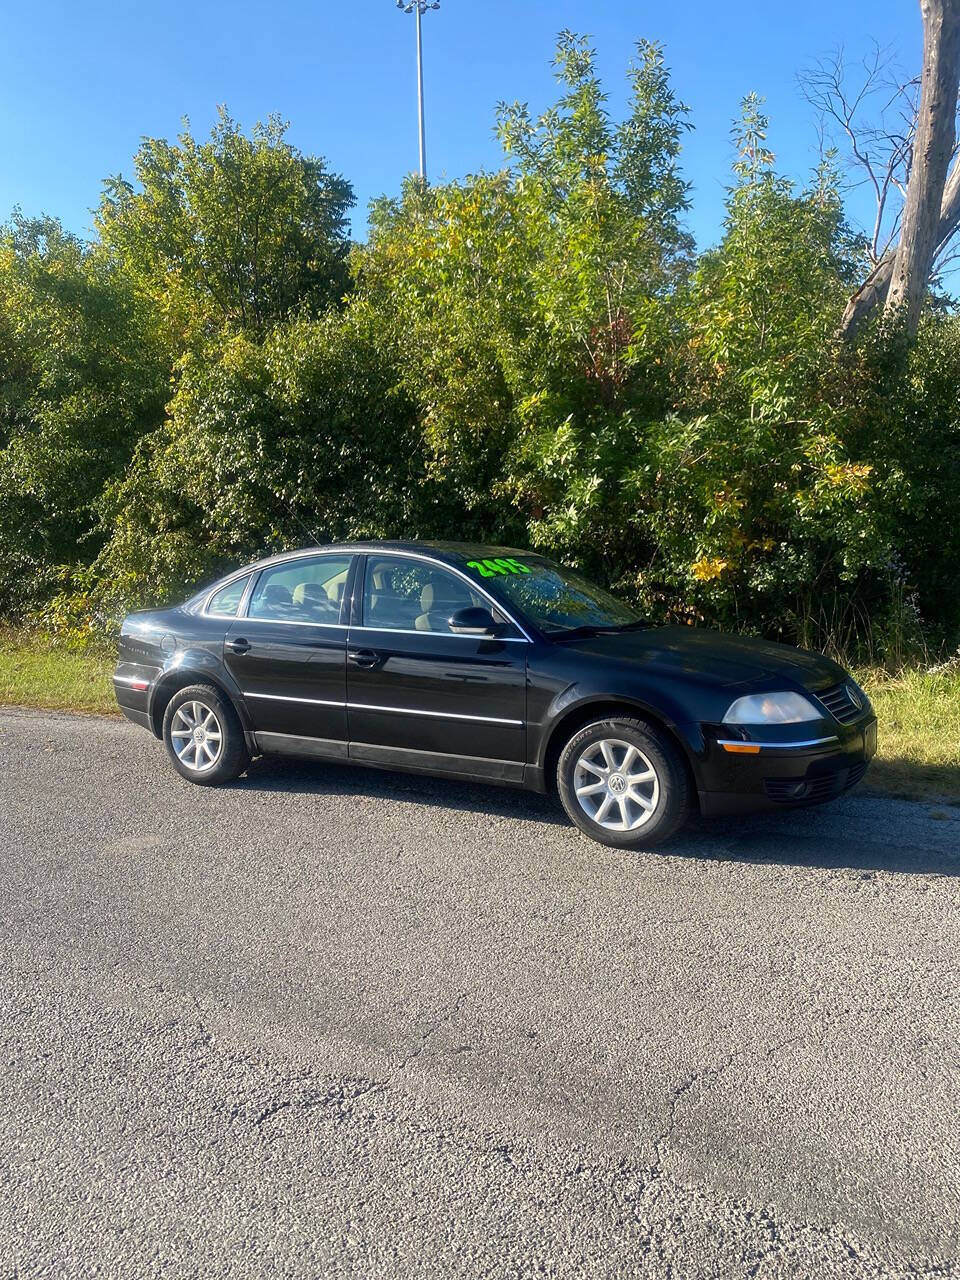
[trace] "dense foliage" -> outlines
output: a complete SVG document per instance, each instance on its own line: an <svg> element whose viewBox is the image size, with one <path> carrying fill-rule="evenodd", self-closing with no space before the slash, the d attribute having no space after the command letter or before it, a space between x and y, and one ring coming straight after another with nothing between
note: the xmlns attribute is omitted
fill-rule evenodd
<svg viewBox="0 0 960 1280"><path fill-rule="evenodd" d="M101 631L130 605L171 597L226 565L313 540L362 536L478 537L539 547L609 582L657 618L708 621L896 660L915 645L957 643L960 611L953 588L960 575L960 318L931 303L915 342L877 326L852 346L834 337L846 297L864 269L864 245L848 228L829 156L802 190L777 174L760 102L750 95L734 131L736 156L721 243L698 256L683 224L690 195L679 165L688 112L674 94L658 45L638 44L625 119L612 121L587 43L565 32L558 47L559 102L537 119L518 103L497 111L505 168L433 188L409 179L399 198L374 203L368 240L349 251L344 225L353 195L347 182L289 146L276 120L247 138L225 114L207 142L146 140L136 158L136 182L107 182L94 245L81 245L52 222L13 221L0 240L0 613L34 615L79 635Z"/></svg>

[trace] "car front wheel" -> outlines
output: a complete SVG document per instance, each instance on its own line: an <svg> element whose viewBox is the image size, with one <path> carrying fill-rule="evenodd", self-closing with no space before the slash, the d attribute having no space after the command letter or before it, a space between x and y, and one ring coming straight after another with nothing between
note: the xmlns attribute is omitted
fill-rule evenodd
<svg viewBox="0 0 960 1280"><path fill-rule="evenodd" d="M677 831L689 814L692 798L690 781L676 746L663 734L639 719L615 717L590 723L574 733L559 757L557 777L559 794L567 814L575 824L595 841L621 849L643 848L666 840Z"/></svg>
<svg viewBox="0 0 960 1280"><path fill-rule="evenodd" d="M233 780L247 767L250 759L239 719L232 705L216 688L208 685L196 685L182 689L175 694L166 708L163 720L163 739L174 766L184 779L200 785L215 785Z"/></svg>

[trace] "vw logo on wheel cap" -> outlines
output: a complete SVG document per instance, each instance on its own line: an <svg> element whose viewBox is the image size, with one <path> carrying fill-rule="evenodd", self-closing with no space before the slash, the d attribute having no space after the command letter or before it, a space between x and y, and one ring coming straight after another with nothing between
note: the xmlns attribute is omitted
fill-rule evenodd
<svg viewBox="0 0 960 1280"><path fill-rule="evenodd" d="M627 783L625 778L619 773L613 773L609 779L609 786L611 791L615 794L619 795L624 793L627 789Z"/></svg>

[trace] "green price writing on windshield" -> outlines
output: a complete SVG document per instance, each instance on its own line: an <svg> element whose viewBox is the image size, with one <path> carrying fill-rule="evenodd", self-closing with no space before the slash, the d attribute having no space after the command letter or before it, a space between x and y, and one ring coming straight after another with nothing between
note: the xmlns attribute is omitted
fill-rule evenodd
<svg viewBox="0 0 960 1280"><path fill-rule="evenodd" d="M514 558L497 558L468 562L467 567L476 570L483 577L494 577L499 575L522 574L528 574L532 571Z"/></svg>

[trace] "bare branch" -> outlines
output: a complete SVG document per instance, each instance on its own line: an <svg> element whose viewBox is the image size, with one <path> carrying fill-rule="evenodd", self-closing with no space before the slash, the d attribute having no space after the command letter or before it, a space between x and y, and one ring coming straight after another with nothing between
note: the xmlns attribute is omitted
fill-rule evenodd
<svg viewBox="0 0 960 1280"><path fill-rule="evenodd" d="M848 302L839 329L840 336L853 338L876 307L885 305L892 280L896 252L891 241L883 256ZM960 254L960 247L953 248L955 235L960 225L960 161L954 163L944 185L941 204L933 271L938 274L954 256Z"/></svg>
<svg viewBox="0 0 960 1280"><path fill-rule="evenodd" d="M867 235L869 260L876 266L895 237L911 167L919 81L897 72L891 53L874 44L871 52L863 58L851 74L841 49L819 61L799 77L801 92L817 113L820 132L831 130L848 154L848 169L861 175L851 186L869 185L874 197L874 217Z"/></svg>
<svg viewBox="0 0 960 1280"><path fill-rule="evenodd" d="M925 297L946 265L960 258L954 239L960 227L960 103L960 0L919 0L925 34L921 77L890 81L878 125L859 121L848 110L851 101L861 104L871 95L862 90L852 98L845 88L843 64L839 56L811 72L813 88L809 99L827 116L842 122L855 163L863 164L862 156L870 156L869 170L877 193L877 212L870 252L875 262L865 281L848 301L838 332L842 337L853 338L869 315L880 305L896 322L905 321L907 334L915 334ZM880 78L880 60L876 55L864 64L865 83L875 83ZM894 215L890 217L890 191L902 197ZM885 156L884 174L877 178L876 155Z"/></svg>

